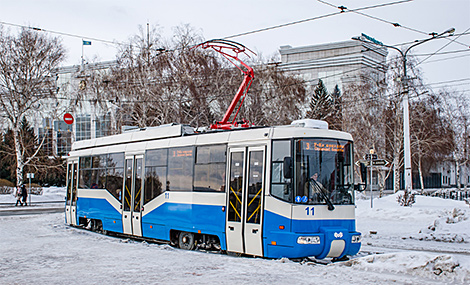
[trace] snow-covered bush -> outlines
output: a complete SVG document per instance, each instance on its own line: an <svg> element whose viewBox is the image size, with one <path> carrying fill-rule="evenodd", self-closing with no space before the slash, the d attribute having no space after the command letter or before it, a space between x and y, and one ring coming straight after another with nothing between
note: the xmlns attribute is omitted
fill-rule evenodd
<svg viewBox="0 0 470 285"><path fill-rule="evenodd" d="M415 194L410 192L411 191L404 191L404 193L397 196L397 202L398 202L400 206L407 206L411 207L415 202Z"/></svg>

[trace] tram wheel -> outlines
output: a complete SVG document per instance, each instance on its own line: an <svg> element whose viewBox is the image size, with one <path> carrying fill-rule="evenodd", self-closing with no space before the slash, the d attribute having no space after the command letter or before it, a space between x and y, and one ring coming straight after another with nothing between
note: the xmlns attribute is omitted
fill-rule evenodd
<svg viewBox="0 0 470 285"><path fill-rule="evenodd" d="M195 249L195 241L194 234L192 233L186 232L182 232L179 234L178 243L179 248L187 250L191 250Z"/></svg>

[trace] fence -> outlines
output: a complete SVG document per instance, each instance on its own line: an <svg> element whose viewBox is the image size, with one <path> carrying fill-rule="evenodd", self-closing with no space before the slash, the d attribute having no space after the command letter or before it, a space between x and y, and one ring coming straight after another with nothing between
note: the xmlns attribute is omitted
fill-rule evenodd
<svg viewBox="0 0 470 285"><path fill-rule="evenodd" d="M470 191L468 190L463 190L459 191L455 189L451 189L453 190L438 190L434 192L427 192L423 193L424 195L429 196L438 197L446 199L450 199L463 201L464 200L468 201L470 197Z"/></svg>

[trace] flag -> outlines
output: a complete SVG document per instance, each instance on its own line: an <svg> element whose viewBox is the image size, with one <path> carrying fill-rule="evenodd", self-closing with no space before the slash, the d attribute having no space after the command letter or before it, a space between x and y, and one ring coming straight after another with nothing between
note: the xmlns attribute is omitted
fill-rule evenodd
<svg viewBox="0 0 470 285"><path fill-rule="evenodd" d="M83 41L83 45L90 45L93 43L90 41L81 40Z"/></svg>

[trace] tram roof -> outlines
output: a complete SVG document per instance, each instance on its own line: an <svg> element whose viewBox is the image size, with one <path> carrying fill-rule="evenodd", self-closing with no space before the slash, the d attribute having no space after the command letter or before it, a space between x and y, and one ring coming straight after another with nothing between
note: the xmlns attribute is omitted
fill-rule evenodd
<svg viewBox="0 0 470 285"><path fill-rule="evenodd" d="M80 141L75 142L72 147L72 151L88 149L92 148L152 141L176 138L180 141L183 137L187 137L188 143L197 141L202 144L217 143L243 142L260 140L290 138L312 137L323 138L335 138L348 140L352 140L351 134L322 128L318 128L301 124L294 124L282 126L266 127L241 128L229 130L208 130L200 132L193 128L187 125L177 124L169 124L156 127L138 129L138 128L115 135ZM191 135L192 139L188 138Z"/></svg>

